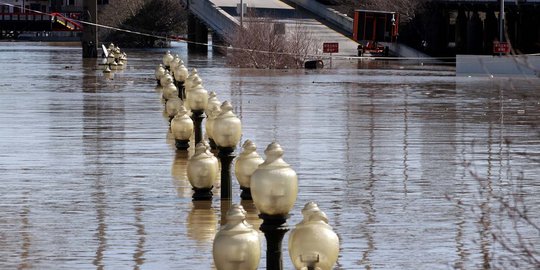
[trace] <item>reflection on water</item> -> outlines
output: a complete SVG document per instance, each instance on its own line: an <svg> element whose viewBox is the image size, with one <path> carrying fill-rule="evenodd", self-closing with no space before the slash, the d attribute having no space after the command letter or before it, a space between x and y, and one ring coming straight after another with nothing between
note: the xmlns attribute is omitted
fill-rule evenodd
<svg viewBox="0 0 540 270"><path fill-rule="evenodd" d="M182 56L189 67L196 67L208 90L216 91L221 101L230 100L243 125L243 141L248 138L261 146L277 140L285 150L284 158L299 174L299 197L287 224L297 224L301 219L300 208L309 201L316 201L341 239L340 254L336 269L468 269L487 268L507 253L490 236L494 228L512 229L506 216L498 212L497 196L509 194L518 183L529 214L537 221L540 214L540 168L539 164L540 80L515 78L511 80L455 78L451 70L439 67L433 69L413 63L391 62L358 63L377 69L269 70L228 69L224 67L222 58L188 57L184 45L172 48ZM128 51L130 61L125 71L115 73L113 80L106 79L94 61L81 61L79 47L49 46L44 43L1 43L0 59L6 68L1 71L0 112L0 168L4 188L0 192L0 268L41 269L107 268L116 269L212 269L212 241L231 203L241 203L247 212L247 221L258 229L261 222L252 201L240 201L238 183L233 180L233 201L191 202L192 191L185 173L189 154L176 151L153 72L165 49ZM292 268L285 243L283 252L285 269ZM538 241L534 233L526 233L527 241ZM217 179L215 194L219 194ZM515 179L521 173L523 180Z"/></svg>
<svg viewBox="0 0 540 270"><path fill-rule="evenodd" d="M187 235L198 242L207 243L211 243L214 237L217 232L218 224L218 217L215 211L212 207L212 201L194 201L192 208L187 217Z"/></svg>

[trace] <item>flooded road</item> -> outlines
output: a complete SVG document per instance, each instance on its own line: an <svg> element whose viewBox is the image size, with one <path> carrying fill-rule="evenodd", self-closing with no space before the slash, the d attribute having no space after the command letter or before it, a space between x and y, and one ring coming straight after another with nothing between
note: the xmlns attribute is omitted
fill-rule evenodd
<svg viewBox="0 0 540 270"><path fill-rule="evenodd" d="M196 66L207 90L216 91L221 101L230 100L243 125L243 140L249 139L257 143L259 155L270 142L278 141L285 151L284 158L299 175L299 196L287 224L294 225L301 220L300 210L308 201L316 201L340 238L340 256L335 269L477 269L504 262L504 256L516 257L494 241L491 232L500 232L513 239L517 233L538 248L540 240L538 230L521 224L514 229L507 215L499 210L498 197L517 199L527 206L527 213L536 225L540 223L540 79L455 78L452 69L399 63L349 63L351 67L376 65L379 69L267 70L243 70L224 67L225 59L188 56L184 45L178 45L172 50L180 54L190 69ZM92 60L82 60L80 47L39 43L0 43L1 80L0 85L0 269L213 269L211 249L223 213L217 188L212 203L192 203L190 186L186 176L187 155L175 150L153 75L165 50L127 50L129 62L126 70L115 73L113 80L107 79ZM253 205L244 202L249 222L257 227L261 224ZM288 233L284 240L284 269L293 269L286 248ZM233 203L240 203L238 183L233 182ZM264 254L258 269L265 269Z"/></svg>

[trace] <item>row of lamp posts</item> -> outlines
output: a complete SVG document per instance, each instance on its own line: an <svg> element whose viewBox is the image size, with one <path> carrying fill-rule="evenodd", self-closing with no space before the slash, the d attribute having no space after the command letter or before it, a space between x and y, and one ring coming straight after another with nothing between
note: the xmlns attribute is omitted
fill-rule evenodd
<svg viewBox="0 0 540 270"><path fill-rule="evenodd" d="M175 145L178 151L188 151L190 139L194 139L195 152L187 161L187 176L193 190L192 200L212 200L212 188L221 164L221 200L230 200L232 196L231 169L235 148L240 143L242 128L241 122L234 113L232 104L227 101L221 103L215 92L207 93L195 68L190 74L178 55L173 56L168 50L155 72L157 83L162 87L162 95L169 118L171 131L175 139ZM296 201L298 190L298 178L296 172L282 158L284 151L278 143L272 142L264 151L266 159L262 159L256 152L256 145L247 139L242 146L243 150L236 159L234 165L235 174L240 185L242 200L253 200L263 222L260 229L264 234L267 242L266 257L267 270L283 270L281 244L284 236L289 230L286 221ZM330 270L337 260L339 251L339 239L328 224L327 216L311 201L302 209L303 219L292 231L289 238L289 254L296 269L319 270ZM241 205L233 204L227 213L226 221L214 238L213 255L217 270L256 270L260 260L261 251L258 233L246 221L246 212ZM208 142L203 137L202 124L206 114L205 132ZM210 150L217 148L217 159Z"/></svg>

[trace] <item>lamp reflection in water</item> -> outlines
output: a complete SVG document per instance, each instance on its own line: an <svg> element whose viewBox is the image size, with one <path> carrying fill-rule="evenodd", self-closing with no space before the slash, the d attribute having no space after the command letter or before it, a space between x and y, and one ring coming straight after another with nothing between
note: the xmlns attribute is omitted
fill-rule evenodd
<svg viewBox="0 0 540 270"><path fill-rule="evenodd" d="M251 178L251 190L254 204L260 212L260 216L263 220L260 230L264 233L267 243L266 260L267 270L283 270L281 247L281 243L285 234L288 230L286 223L290 211L293 207L297 197L298 189L298 178L296 173L282 158L284 151L278 143L272 142L265 150L266 159L255 171Z"/></svg>
<svg viewBox="0 0 540 270"><path fill-rule="evenodd" d="M177 151L175 157L171 166L171 172L173 179L173 183L177 191L178 198L187 198L191 196L191 186L188 180L187 175L187 162L189 154L187 151Z"/></svg>
<svg viewBox="0 0 540 270"><path fill-rule="evenodd" d="M215 237L213 245L213 254L214 262L218 270L256 270L260 260L261 252L260 241L258 233L250 224L246 222L246 212L241 205L234 204L229 210L226 215L227 223L223 225Z"/></svg>
<svg viewBox="0 0 540 270"><path fill-rule="evenodd" d="M205 246L206 247L208 243L211 243L216 233L218 224L218 217L215 211L212 207L212 201L192 201L193 205L191 210L188 214L187 219L187 236L192 239Z"/></svg>
<svg viewBox="0 0 540 270"><path fill-rule="evenodd" d="M308 202L302 210L303 219L291 232L289 239L289 254L296 269L301 270L305 269L310 270L331 270L338 258L339 250L339 239L337 235L328 224L328 219L325 213L320 210L317 204L313 202Z"/></svg>

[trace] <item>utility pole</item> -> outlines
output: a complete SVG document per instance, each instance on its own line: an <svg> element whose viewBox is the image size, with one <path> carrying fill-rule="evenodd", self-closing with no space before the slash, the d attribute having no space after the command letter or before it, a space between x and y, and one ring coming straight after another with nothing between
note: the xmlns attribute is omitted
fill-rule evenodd
<svg viewBox="0 0 540 270"><path fill-rule="evenodd" d="M89 23L84 23L83 36L82 34L81 42L83 54L83 58L97 58L98 35L97 18L97 0L83 0L83 21L87 22Z"/></svg>
<svg viewBox="0 0 540 270"><path fill-rule="evenodd" d="M503 42L504 40L504 20L505 14L504 16L505 11L504 4L504 0L499 0L500 4L499 19L499 42Z"/></svg>

